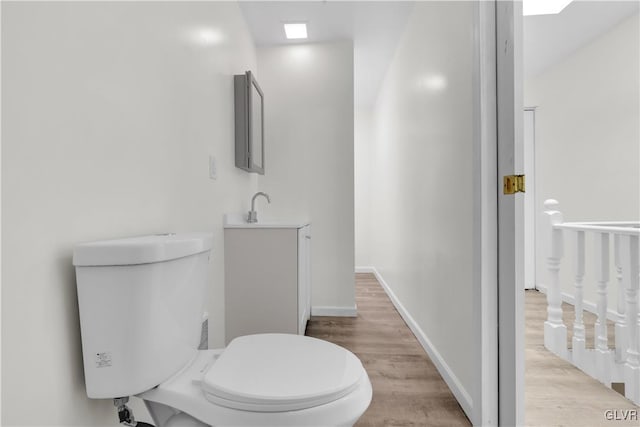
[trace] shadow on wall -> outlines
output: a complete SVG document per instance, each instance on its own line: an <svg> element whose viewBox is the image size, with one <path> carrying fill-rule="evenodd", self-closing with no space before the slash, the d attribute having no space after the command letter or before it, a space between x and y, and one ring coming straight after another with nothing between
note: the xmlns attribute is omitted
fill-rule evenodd
<svg viewBox="0 0 640 427"><path fill-rule="evenodd" d="M75 268L72 262L72 256L64 255L57 259L56 264L58 270L58 277L64 278L65 290L61 293L65 296L59 300L65 313L64 324L69 333L67 343L70 347L69 355L72 356L66 360L70 364L71 382L81 390L85 389L81 334L78 303ZM70 248L69 253L73 253Z"/></svg>

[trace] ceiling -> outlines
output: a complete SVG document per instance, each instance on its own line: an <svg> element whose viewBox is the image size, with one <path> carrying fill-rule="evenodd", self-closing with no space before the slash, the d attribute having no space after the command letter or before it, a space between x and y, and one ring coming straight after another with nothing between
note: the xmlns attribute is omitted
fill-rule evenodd
<svg viewBox="0 0 640 427"><path fill-rule="evenodd" d="M240 5L256 45L261 46L270 46L296 43L285 38L282 23L287 22L307 22L309 39L302 42L319 42L350 39L354 44L355 91L355 106L371 106L375 101L378 90L404 30L414 3L409 1L329 1L305 0L301 1L241 1ZM525 16L523 27L524 67L525 78L535 76L608 30L626 18L638 12L640 8L639 1L597 1L575 0L558 15Z"/></svg>
<svg viewBox="0 0 640 427"><path fill-rule="evenodd" d="M256 45L260 46L279 45L297 43L284 38L283 22L307 22L309 39L302 42L322 42L334 40L353 40L354 46L355 92L354 97L356 106L369 106L373 104L384 75L392 58L413 6L413 2L397 1L294 1L284 2L262 1L242 1L240 5Z"/></svg>
<svg viewBox="0 0 640 427"><path fill-rule="evenodd" d="M524 18L523 29L524 61L524 70L525 78L536 76L552 65L558 62L570 54L593 40L625 19L636 13L640 10L640 3L636 1L578 1L574 0L560 14L552 15L528 16Z"/></svg>

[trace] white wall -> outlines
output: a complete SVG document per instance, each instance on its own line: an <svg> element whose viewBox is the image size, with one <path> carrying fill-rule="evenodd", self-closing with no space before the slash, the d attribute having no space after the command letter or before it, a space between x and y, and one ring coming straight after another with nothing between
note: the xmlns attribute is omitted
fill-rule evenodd
<svg viewBox="0 0 640 427"><path fill-rule="evenodd" d="M371 243L371 236L374 232L371 228L371 193L373 189L371 185L371 165L373 129L372 112L369 108L363 107L355 109L354 124L354 186L355 204L354 208L355 222L355 267L371 267L370 247Z"/></svg>
<svg viewBox="0 0 640 427"><path fill-rule="evenodd" d="M417 2L383 83L372 117L374 136L370 149L372 153L371 247L370 254L372 264L415 322L420 334L430 342L431 349L439 355L447 381L470 417L470 396L473 389L472 317L473 207L472 192L473 118L472 67L473 47L472 40L472 2Z"/></svg>
<svg viewBox="0 0 640 427"><path fill-rule="evenodd" d="M247 210L249 197L257 189L257 178L233 166L233 74L256 68L255 50L238 6L233 3L78 3L2 3L2 267L2 425L117 425L116 413L110 400L89 400L85 394L74 270L71 264L72 248L77 242L168 231L207 230L215 232L209 302L211 346L224 345L222 213ZM218 180L208 179L208 155L218 157Z"/></svg>
<svg viewBox="0 0 640 427"><path fill-rule="evenodd" d="M334 43L300 44L276 47L262 47L258 49L259 82L265 94L265 175L259 179L260 189L271 195L271 205L259 201L262 218L283 219L309 219L312 224L312 312L318 315L335 306L340 314L352 314L355 306L354 283L354 167L353 47L351 41Z"/></svg>
<svg viewBox="0 0 640 427"><path fill-rule="evenodd" d="M541 213L544 200L551 198L558 199L565 221L619 221L640 219L640 19L636 14L525 84L525 102L527 106L536 106L536 189L537 230L543 230ZM561 270L562 290L573 294L573 283L570 245L566 244L566 253ZM543 238L538 234L536 256L537 273L536 280L539 285L547 282ZM588 266L585 278L585 299L596 302L595 283L590 263L594 255L587 253ZM615 307L616 294L613 286L609 307ZM613 274L611 284L616 282Z"/></svg>

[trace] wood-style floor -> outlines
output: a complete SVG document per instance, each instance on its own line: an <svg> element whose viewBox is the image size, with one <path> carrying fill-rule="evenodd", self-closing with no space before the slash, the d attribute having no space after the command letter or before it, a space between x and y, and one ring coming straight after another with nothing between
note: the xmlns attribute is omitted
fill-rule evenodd
<svg viewBox="0 0 640 427"><path fill-rule="evenodd" d="M352 351L362 360L373 385L373 398L370 406L356 426L470 426L469 421L426 353L406 325L375 278L372 274L356 274L357 318L331 317L312 317L307 328L307 335L331 341ZM617 410L619 418L625 409L638 409L633 403L545 349L543 343L543 326L546 315L546 296L536 291L526 291L526 349L525 360L526 406L525 411L526 425L543 427L560 426L640 426L638 421L608 421L605 417L606 410ZM563 304L565 322L568 326L570 339L574 307ZM587 327L587 346L592 340L592 326L596 317L585 312L585 323ZM613 325L609 324L610 342L612 339Z"/></svg>
<svg viewBox="0 0 640 427"><path fill-rule="evenodd" d="M618 410L618 418L622 418L621 409L639 409L633 403L614 391L606 387L569 363L547 351L544 347L544 323L547 314L546 295L536 291L525 291L526 324L525 359L525 421L528 426L617 426L631 425L638 427L640 423L637 419L625 421L610 421L605 418L605 410ZM587 347L593 348L593 327L595 315L584 312L584 320L587 337L586 341ZM573 321L575 314L573 306L563 303L563 317L568 329L568 342L570 343ZM609 344L613 343L614 323L608 322Z"/></svg>
<svg viewBox="0 0 640 427"><path fill-rule="evenodd" d="M356 425L360 427L367 426L469 426L470 423L446 384L423 349L402 319L375 278L372 274L356 274L356 298L358 310L358 318L330 317L312 317L307 327L307 335L327 340L349 349L361 359L373 385L373 397L370 407Z"/></svg>

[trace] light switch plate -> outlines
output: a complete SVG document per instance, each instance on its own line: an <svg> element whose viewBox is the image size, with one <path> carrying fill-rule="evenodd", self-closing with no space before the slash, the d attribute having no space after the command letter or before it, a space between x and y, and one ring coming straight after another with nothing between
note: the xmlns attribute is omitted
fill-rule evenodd
<svg viewBox="0 0 640 427"><path fill-rule="evenodd" d="M216 158L210 154L209 159L209 175L210 179L215 180L217 179L217 167Z"/></svg>

